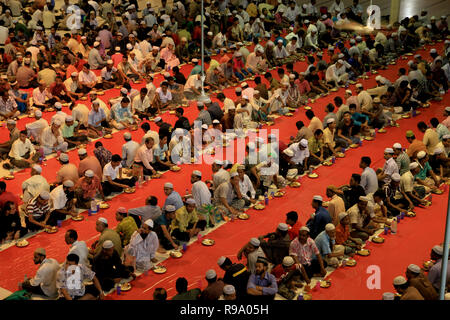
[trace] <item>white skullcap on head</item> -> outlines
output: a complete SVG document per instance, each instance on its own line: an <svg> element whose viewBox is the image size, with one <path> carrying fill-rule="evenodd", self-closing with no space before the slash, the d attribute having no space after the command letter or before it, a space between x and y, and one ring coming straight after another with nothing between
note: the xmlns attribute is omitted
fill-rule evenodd
<svg viewBox="0 0 450 320"><path fill-rule="evenodd" d="M443 136L442 139L445 140L450 139L450 134L447 134Z"/></svg>
<svg viewBox="0 0 450 320"><path fill-rule="evenodd" d="M290 74L289 77L291 79L295 79L295 74Z"/></svg>
<svg viewBox="0 0 450 320"><path fill-rule="evenodd" d="M434 48L433 47L430 51L430 53L437 53L437 50Z"/></svg>
<svg viewBox="0 0 450 320"><path fill-rule="evenodd" d="M147 219L144 223L151 228L152 228L154 227L154 223L152 219Z"/></svg>
<svg viewBox="0 0 450 320"><path fill-rule="evenodd" d="M382 299L385 300L394 300L395 298L395 294L391 292L384 292L383 295Z"/></svg>
<svg viewBox="0 0 450 320"><path fill-rule="evenodd" d="M207 128L208 130L208 125L207 124L203 124L201 127L201 128L206 130Z"/></svg>
<svg viewBox="0 0 450 320"><path fill-rule="evenodd" d="M42 117L42 114L41 110L36 110L35 113L35 117Z"/></svg>
<svg viewBox="0 0 450 320"><path fill-rule="evenodd" d="M73 121L73 117L69 115L69 117L68 115L65 119L66 122L70 122Z"/></svg>
<svg viewBox="0 0 450 320"><path fill-rule="evenodd" d="M154 122L158 122L162 120L162 118L160 117L156 117L154 120Z"/></svg>
<svg viewBox="0 0 450 320"><path fill-rule="evenodd" d="M391 148L385 148L384 153L393 154L394 152L395 151Z"/></svg>
<svg viewBox="0 0 450 320"><path fill-rule="evenodd" d="M422 159L425 158L426 154L426 153L425 151L421 151L417 153L417 157L418 159Z"/></svg>
<svg viewBox="0 0 450 320"><path fill-rule="evenodd" d="M307 231L309 234L310 230L308 227L304 226L302 227L301 227L299 231Z"/></svg>
<svg viewBox="0 0 450 320"><path fill-rule="evenodd" d="M412 272L415 273L420 273L421 271L420 267L414 264L410 264L407 269Z"/></svg>
<svg viewBox="0 0 450 320"><path fill-rule="evenodd" d="M128 90L125 88L121 88L120 91L121 93L126 94L128 93Z"/></svg>
<svg viewBox="0 0 450 320"><path fill-rule="evenodd" d="M69 161L69 157L66 153L62 153L59 157L59 160L64 161L62 162L66 162Z"/></svg>
<svg viewBox="0 0 450 320"><path fill-rule="evenodd" d="M107 64L113 64L114 63L113 60L109 59L111 60L107 60Z"/></svg>
<svg viewBox="0 0 450 320"><path fill-rule="evenodd" d="M166 205L164 209L165 209L166 212L172 212L176 211L176 210L175 206L171 205Z"/></svg>
<svg viewBox="0 0 450 320"><path fill-rule="evenodd" d="M223 288L223 293L227 295L235 294L236 293L235 288L233 285L225 285Z"/></svg>
<svg viewBox="0 0 450 320"><path fill-rule="evenodd" d="M327 231L331 231L335 230L335 228L334 224L330 223L328 223L327 225L326 223L325 230Z"/></svg>
<svg viewBox="0 0 450 320"><path fill-rule="evenodd" d="M409 169L411 170L415 169L420 165L416 162L412 162L411 164L410 162Z"/></svg>
<svg viewBox="0 0 450 320"><path fill-rule="evenodd" d="M252 245L256 247L259 247L260 245L260 240L256 238L251 238L250 243Z"/></svg>
<svg viewBox="0 0 450 320"><path fill-rule="evenodd" d="M78 76L78 72L73 72L72 71L71 76L77 77Z"/></svg>
<svg viewBox="0 0 450 320"><path fill-rule="evenodd" d="M357 83L359 84L356 84L356 88L363 88L363 85L361 83Z"/></svg>
<svg viewBox="0 0 450 320"><path fill-rule="evenodd" d="M207 35L212 36L213 34L210 30L207 34Z"/></svg>
<svg viewBox="0 0 450 320"><path fill-rule="evenodd" d="M222 266L226 259L226 257L222 256L218 259L217 264L220 266Z"/></svg>
<svg viewBox="0 0 450 320"><path fill-rule="evenodd" d="M55 108L60 109L62 108L62 104L59 102L57 102L54 104Z"/></svg>
<svg viewBox="0 0 450 320"><path fill-rule="evenodd" d="M36 165L36 164L32 166L32 169L39 173L43 172L42 171L42 167L38 165Z"/></svg>
<svg viewBox="0 0 450 320"><path fill-rule="evenodd" d="M414 63L415 62L411 60L409 61L408 61L407 65L410 66L412 66Z"/></svg>
<svg viewBox="0 0 450 320"><path fill-rule="evenodd" d="M375 80L378 81L379 81L383 78L379 75L377 76L376 76Z"/></svg>
<svg viewBox="0 0 450 320"><path fill-rule="evenodd" d="M285 223L279 223L277 229L281 231L288 231L288 225Z"/></svg>
<svg viewBox="0 0 450 320"><path fill-rule="evenodd" d="M169 182L168 182L164 184L164 188L172 188L173 190L173 184Z"/></svg>
<svg viewBox="0 0 450 320"><path fill-rule="evenodd" d="M402 145L399 143L394 143L393 148L396 149L402 149Z"/></svg>
<svg viewBox="0 0 450 320"><path fill-rule="evenodd" d="M337 63L342 64L344 63L343 60L339 59L337 62Z"/></svg>
<svg viewBox="0 0 450 320"><path fill-rule="evenodd" d="M99 217L97 221L105 224L106 226L108 223L108 222L106 218L102 217Z"/></svg>
<svg viewBox="0 0 450 320"><path fill-rule="evenodd" d="M442 154L443 152L444 151L440 148L436 148L434 151L434 155Z"/></svg>
<svg viewBox="0 0 450 320"><path fill-rule="evenodd" d="M158 50L161 49L157 46L152 46L152 50Z"/></svg>
<svg viewBox="0 0 450 320"><path fill-rule="evenodd" d="M69 188L74 186L74 182L71 180L66 180L63 182L63 186L65 187L69 187Z"/></svg>
<svg viewBox="0 0 450 320"><path fill-rule="evenodd" d="M400 174L396 173L394 173L391 175L391 179L396 182L399 182L401 178Z"/></svg>
<svg viewBox="0 0 450 320"><path fill-rule="evenodd" d="M215 271L216 270L210 269L206 272L206 279L210 280L215 278L217 275Z"/></svg>
<svg viewBox="0 0 450 320"><path fill-rule="evenodd" d="M334 118L330 118L326 120L328 121L325 123L330 124L336 121L335 120Z"/></svg>
<svg viewBox="0 0 450 320"><path fill-rule="evenodd" d="M191 173L197 176L201 177L202 175L201 171L197 170L195 170Z"/></svg>
<svg viewBox="0 0 450 320"><path fill-rule="evenodd" d="M319 201L323 201L323 198L319 195L314 195L313 198L313 200Z"/></svg>
<svg viewBox="0 0 450 320"><path fill-rule="evenodd" d="M341 59L345 57L346 56L342 53L341 52L338 56L339 59ZM340 60L342 61L344 60ZM344 62L342 62L342 63L343 63Z"/></svg>
<svg viewBox="0 0 450 320"><path fill-rule="evenodd" d="M93 170L89 170L91 169L85 171L85 176L88 177L94 177L94 173Z"/></svg>
<svg viewBox="0 0 450 320"><path fill-rule="evenodd" d="M283 258L282 265L286 267L290 267L290 266L294 265L295 261L294 260L291 256L287 256Z"/></svg>
<svg viewBox="0 0 450 320"><path fill-rule="evenodd" d="M442 256L443 254L443 247L439 245L437 245L433 247L432 250L432 251L438 255Z"/></svg>
<svg viewBox="0 0 450 320"><path fill-rule="evenodd" d="M238 176L238 172L234 171L236 172L231 173L230 177L232 178L236 176Z"/></svg>
<svg viewBox="0 0 450 320"><path fill-rule="evenodd" d="M110 240L107 240L103 242L102 247L105 249L110 249L114 247L114 243Z"/></svg>
<svg viewBox="0 0 450 320"><path fill-rule="evenodd" d="M360 195L359 200L362 201L368 202L369 200L369 198L365 196L361 196Z"/></svg>
<svg viewBox="0 0 450 320"><path fill-rule="evenodd" d="M398 277L394 278L393 283L395 285L402 285L407 283L407 280L402 276L396 276Z"/></svg>
<svg viewBox="0 0 450 320"><path fill-rule="evenodd" d="M212 123L215 124L220 124L220 121L216 119L215 120L214 119Z"/></svg>
<svg viewBox="0 0 450 320"><path fill-rule="evenodd" d="M128 43L126 46L126 47L128 50L132 50L133 48L132 44ZM131 34L130 35L131 37Z"/></svg>
<svg viewBox="0 0 450 320"><path fill-rule="evenodd" d="M287 148L282 152L285 154L290 157L293 157L294 155L294 153L291 149Z"/></svg>
<svg viewBox="0 0 450 320"><path fill-rule="evenodd" d="M187 204L196 205L196 203L194 199L192 198L188 198L186 201Z"/></svg>
<svg viewBox="0 0 450 320"><path fill-rule="evenodd" d="M357 43L356 42L355 39L350 39L350 43L353 44Z"/></svg>
<svg viewBox="0 0 450 320"><path fill-rule="evenodd" d="M348 213L346 212L341 212L341 214L340 212L338 216L339 220L340 220L344 219L347 215L348 217Z"/></svg>
<svg viewBox="0 0 450 320"><path fill-rule="evenodd" d="M96 47L100 45L100 42L96 41L95 43L94 41L94 47Z"/></svg>
<svg viewBox="0 0 450 320"><path fill-rule="evenodd" d="M88 153L87 152L86 149L82 148L81 149L77 149L79 150L77 151L79 155L83 155Z"/></svg>
<svg viewBox="0 0 450 320"><path fill-rule="evenodd" d="M271 34L267 31L265 33L265 37L267 38L271 38Z"/></svg>
<svg viewBox="0 0 450 320"><path fill-rule="evenodd" d="M48 200L50 197L50 193L46 191L41 191L39 195L40 198L44 200Z"/></svg>
<svg viewBox="0 0 450 320"><path fill-rule="evenodd" d="M352 95L352 91L350 90L346 90L345 92L351 95Z"/></svg>
<svg viewBox="0 0 450 320"><path fill-rule="evenodd" d="M300 145L303 147L307 147L308 145L308 141L306 139L302 139L300 142Z"/></svg>
<svg viewBox="0 0 450 320"><path fill-rule="evenodd" d="M415 56L414 54L414 58L419 58L422 56L420 54L416 54Z"/></svg>

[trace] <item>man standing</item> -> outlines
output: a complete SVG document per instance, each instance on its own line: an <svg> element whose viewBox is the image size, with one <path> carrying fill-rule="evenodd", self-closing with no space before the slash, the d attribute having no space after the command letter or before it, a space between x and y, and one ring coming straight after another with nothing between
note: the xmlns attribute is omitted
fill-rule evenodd
<svg viewBox="0 0 450 320"><path fill-rule="evenodd" d="M126 249L127 254L135 259L136 271L147 271L153 267L153 263L157 262L155 255L159 245L158 237L153 230L154 224L153 220L149 219L143 223L141 227L132 234L129 245Z"/></svg>

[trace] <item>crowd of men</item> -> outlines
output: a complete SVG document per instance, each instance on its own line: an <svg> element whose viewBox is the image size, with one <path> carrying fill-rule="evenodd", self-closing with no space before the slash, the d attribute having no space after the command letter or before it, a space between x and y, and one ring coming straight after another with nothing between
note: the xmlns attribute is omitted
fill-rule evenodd
<svg viewBox="0 0 450 320"><path fill-rule="evenodd" d="M432 101L439 101L447 90L450 78L450 40L445 40L443 49L432 48L426 57L416 54L393 82L376 75L377 86L368 89L358 82L354 91L347 87L371 72L385 68L396 59L429 44L444 40L448 34L447 16L429 18L426 11L380 30L359 35L352 32L351 24L365 21L364 12L356 0L348 7L338 0L329 8L316 8L314 0L306 4L282 1L218 1L207 5L205 11L205 77L203 85L200 57L201 24L200 5L198 0L153 8L150 3L140 12L136 3L98 2L91 1L79 3L83 23L74 26L70 16L73 9L67 0L57 13L53 3L36 3L22 14L20 1L10 0L3 8L0 24L0 49L4 71L0 85L0 114L9 131L9 140L0 145L5 170L31 168L30 177L22 183L22 202L0 182L1 227L0 242L18 240L30 232L53 228L69 216L79 217L79 209L93 209L96 201L127 190L180 164L191 163L203 149L211 144L221 147L230 139L230 130L238 136L271 121L277 116L288 115L334 88L346 87L345 95L325 106L326 116L320 120L311 109L305 111L310 123L296 122L297 134L288 141L282 141L274 134L248 142L244 163L215 160L211 167L213 178L207 181L200 170L192 171L190 192L180 196L170 181L164 185L165 201L159 205L157 197L149 196L142 207L116 210L116 229L110 229L107 219L99 218L95 227L101 236L89 249L73 229L65 234L70 253L62 267L41 248L34 253L34 262L40 266L37 276L21 285L28 292L65 299L99 299L119 282L156 267L156 254L179 249L202 231L223 220L233 219L266 195L295 181L299 175L342 154L345 150L389 126L395 126L398 119L416 115ZM363 157L360 164L361 172L352 174L349 185L326 187L327 202L319 195L314 196L311 205L315 212L303 227L296 211L289 212L273 233L251 239L238 253L238 260L246 256L247 266L224 257L217 262L226 273L221 281L213 269L205 273L209 285L202 293L196 289L189 291L186 279L181 278L176 282L177 299L236 299L264 296L272 300L277 293L290 300L295 291L316 276L325 276L327 266L337 267L345 257L353 256L376 231L415 207L429 205L427 198L430 193L440 193L440 185L449 179L450 110L447 106L444 121L434 118L417 124L417 130L425 134L419 141L413 131L405 132L409 146L396 143L384 149L385 165L377 170L371 169L371 157ZM123 134L122 154L114 154L97 141L92 155L81 145L116 131L139 126L145 132L142 141L134 141L129 131ZM77 264L82 269L83 279L94 283L76 292L66 286L68 274ZM413 266L408 268L408 282L396 278L394 285L403 298L419 296L412 289L411 274L423 273ZM49 181L42 175L44 158L54 153L61 165L55 181ZM194 122L184 116L184 106L193 101L199 110ZM120 95L105 102L100 96L111 88L120 88ZM162 121L161 114L167 110L174 112L178 120L173 124ZM21 131L17 127L17 120L26 115L36 118ZM79 166L70 161L67 151L78 147ZM234 100L220 92L227 86L236 86ZM300 73L293 70L296 61L307 61L307 69ZM161 72L165 79L157 88L153 82L154 72ZM436 269L428 275L434 290L438 289L437 273ZM195 65L187 77L179 70L188 62ZM218 99L197 101L203 90ZM168 296L163 288L155 290L155 300ZM42 115L56 109L49 123ZM146 83L139 91L134 88L141 80ZM434 259L443 251L433 247ZM424 299L432 296L417 288ZM88 97L91 106L79 103ZM61 111L67 105L72 114ZM199 135L201 144L194 143Z"/></svg>

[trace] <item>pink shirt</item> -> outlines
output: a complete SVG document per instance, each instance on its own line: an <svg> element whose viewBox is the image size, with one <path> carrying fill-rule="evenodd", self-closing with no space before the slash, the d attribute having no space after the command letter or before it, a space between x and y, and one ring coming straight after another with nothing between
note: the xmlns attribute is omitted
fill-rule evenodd
<svg viewBox="0 0 450 320"><path fill-rule="evenodd" d="M120 53L116 53L111 56L111 61L112 59L114 63L114 67L116 67L116 69L118 65L121 61L122 63L123 55Z"/></svg>
<svg viewBox="0 0 450 320"><path fill-rule="evenodd" d="M307 80L303 80L303 82L300 82L297 78L296 83L298 88L300 92L300 94L304 94L310 92L311 90L311 88L309 82Z"/></svg>
<svg viewBox="0 0 450 320"><path fill-rule="evenodd" d="M310 265L314 255L318 256L320 254L318 249L313 239L309 237L307 240L307 242L303 245L299 242L298 237L291 242L289 250L289 255L296 256L298 257L298 259L302 265Z"/></svg>

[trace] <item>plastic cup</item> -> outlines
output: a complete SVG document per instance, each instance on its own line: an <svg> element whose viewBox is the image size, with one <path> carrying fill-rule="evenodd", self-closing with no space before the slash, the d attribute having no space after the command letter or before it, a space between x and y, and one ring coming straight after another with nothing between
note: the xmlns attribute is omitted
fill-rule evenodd
<svg viewBox="0 0 450 320"><path fill-rule="evenodd" d="M121 286L118 284L116 288L117 295L120 295L121 293Z"/></svg>
<svg viewBox="0 0 450 320"><path fill-rule="evenodd" d="M297 300L304 300L303 294L299 294Z"/></svg>
<svg viewBox="0 0 450 320"><path fill-rule="evenodd" d="M384 234L387 235L389 231L389 228L388 227L384 227Z"/></svg>
<svg viewBox="0 0 450 320"><path fill-rule="evenodd" d="M60 229L62 225L62 220L57 220L57 225Z"/></svg>

